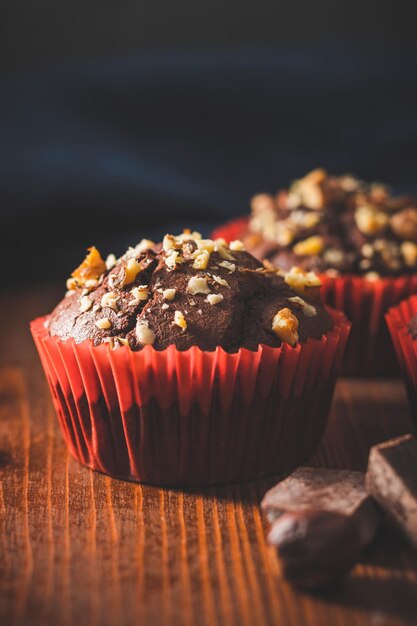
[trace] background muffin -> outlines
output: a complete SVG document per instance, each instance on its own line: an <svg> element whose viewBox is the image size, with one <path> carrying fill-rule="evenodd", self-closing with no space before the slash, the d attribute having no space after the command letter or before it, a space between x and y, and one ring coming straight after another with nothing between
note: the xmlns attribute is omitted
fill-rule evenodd
<svg viewBox="0 0 417 626"><path fill-rule="evenodd" d="M275 195L259 194L252 199L252 210L249 219L232 223L216 230L216 236L232 237L240 236L248 248L256 257L269 259L274 265L286 270L295 264L307 270L319 272L323 285L323 298L326 303L344 311L353 324L344 367L344 373L355 375L381 375L398 373L398 368L384 320L384 311L417 289L417 203L406 196L394 196L386 185L378 183L366 183L350 175L330 176L325 170L317 169Z"/></svg>
<svg viewBox="0 0 417 626"><path fill-rule="evenodd" d="M391 336L400 368L403 375L410 403L411 415L416 425L417 423L417 295L413 295L396 306L389 309L386 315L386 320Z"/></svg>
<svg viewBox="0 0 417 626"><path fill-rule="evenodd" d="M256 478L296 467L313 452L322 434L349 329L343 314L324 309L319 300L320 282L315 275L296 268L283 274L264 266L244 250L241 242L203 240L197 233L185 233L178 237L166 236L161 247L145 240L117 260L112 254L104 263L95 247L68 281L68 294L49 316L33 321L32 331L52 392L64 435L72 454L84 464L114 476L157 484L186 485L226 482Z"/></svg>
<svg viewBox="0 0 417 626"><path fill-rule="evenodd" d="M368 276L373 279L379 276L392 276L415 272L417 265L417 203L406 196L394 197L388 187L379 183L368 184L349 175L339 176L329 176L325 170L317 169L291 185L288 190L281 190L277 195L261 194L254 197L251 202L252 210L245 239L252 250L260 256L268 258L284 269L296 264L304 268L335 275L349 273Z"/></svg>

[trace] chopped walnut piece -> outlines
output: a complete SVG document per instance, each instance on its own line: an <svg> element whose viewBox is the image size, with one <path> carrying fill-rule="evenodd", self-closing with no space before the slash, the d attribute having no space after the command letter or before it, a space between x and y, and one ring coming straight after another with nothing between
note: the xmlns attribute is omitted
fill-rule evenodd
<svg viewBox="0 0 417 626"><path fill-rule="evenodd" d="M167 234L164 237L162 246L164 251L166 252L180 248L180 243L176 241L175 237Z"/></svg>
<svg viewBox="0 0 417 626"><path fill-rule="evenodd" d="M357 208L354 215L356 224L359 230L364 234L370 236L375 236L382 232L387 227L389 220L389 218L387 214L374 208L372 205L365 205Z"/></svg>
<svg viewBox="0 0 417 626"><path fill-rule="evenodd" d="M251 202L251 207L253 212L262 212L268 210L272 212L275 211L276 205L275 199L272 195L264 193L256 195L252 197Z"/></svg>
<svg viewBox="0 0 417 626"><path fill-rule="evenodd" d="M181 311L177 310L178 311L175 311L173 324L177 325L184 331L185 331L187 327L187 323L183 314Z"/></svg>
<svg viewBox="0 0 417 626"><path fill-rule="evenodd" d="M316 307L315 307L304 300L300 297L299 296L296 296L288 298L289 301L296 304L300 306L303 312L306 317L313 317L317 315L317 311Z"/></svg>
<svg viewBox="0 0 417 626"><path fill-rule="evenodd" d="M151 240L147 239L142 239L137 245L135 248L135 253L140 254L154 248L155 246L155 242Z"/></svg>
<svg viewBox="0 0 417 626"><path fill-rule="evenodd" d="M376 281L380 279L380 277L379 273L375 272L369 272L365 274L364 273L364 278L368 281L372 282Z"/></svg>
<svg viewBox="0 0 417 626"><path fill-rule="evenodd" d="M142 266L140 262L133 258L128 260L124 269L124 276L120 284L122 287L128 285L132 284L135 280L137 276L142 270Z"/></svg>
<svg viewBox="0 0 417 626"><path fill-rule="evenodd" d="M109 254L106 259L105 264L106 264L106 268L108 271L114 268L117 262L116 256L113 254Z"/></svg>
<svg viewBox="0 0 417 626"><path fill-rule="evenodd" d="M410 267L415 267L417 264L417 246L415 242L409 241L405 241L401 243L400 249L406 265Z"/></svg>
<svg viewBox="0 0 417 626"><path fill-rule="evenodd" d="M110 308L116 312L117 312L118 309L117 302L119 298L114 292L111 291L106 293L102 296L100 303L102 308L106 307Z"/></svg>
<svg viewBox="0 0 417 626"><path fill-rule="evenodd" d="M183 263L184 261L183 257L180 256L179 252L175 250L170 250L166 255L165 259L165 263L168 268L172 270L176 269L177 264Z"/></svg>
<svg viewBox="0 0 417 626"><path fill-rule="evenodd" d="M229 247L231 251L245 251L245 247L242 241L238 240L234 240L230 242Z"/></svg>
<svg viewBox="0 0 417 626"><path fill-rule="evenodd" d="M215 240L215 250L219 255L222 259L224 259L228 261L233 261L236 259L235 258L228 249L227 242L223 239L220 238Z"/></svg>
<svg viewBox="0 0 417 626"><path fill-rule="evenodd" d="M297 343L299 338L298 333L298 329L299 323L297 317L292 313L290 309L286 307L278 311L272 321L272 329L279 339L293 346Z"/></svg>
<svg viewBox="0 0 417 626"><path fill-rule="evenodd" d="M327 172L323 169L319 168L314 170L301 179L294 182L290 187L288 200L289 208L296 208L299 206L305 206L311 209L318 210L323 209L325 202L325 195L323 187L327 177Z"/></svg>
<svg viewBox="0 0 417 626"><path fill-rule="evenodd" d="M223 261L219 263L219 266L229 270L230 273L234 273L236 269L236 265L227 261Z"/></svg>
<svg viewBox="0 0 417 626"><path fill-rule="evenodd" d="M405 240L417 242L417 208L409 207L393 215L390 220L390 224L393 231L398 237Z"/></svg>
<svg viewBox="0 0 417 626"><path fill-rule="evenodd" d="M309 299L316 300L320 298L320 292L321 282L317 275L313 272L306 272L298 267L292 267L291 270L284 275L284 281L299 295L308 297Z"/></svg>
<svg viewBox="0 0 417 626"><path fill-rule="evenodd" d="M215 305L220 303L224 299L223 295L219 294L209 294L206 299L209 304L211 305Z"/></svg>
<svg viewBox="0 0 417 626"><path fill-rule="evenodd" d="M215 243L213 240L209 239L199 239L201 240L196 240L197 248L197 249L202 251L203 250L208 252L211 253L214 251L215 247Z"/></svg>
<svg viewBox="0 0 417 626"><path fill-rule="evenodd" d="M143 320L138 320L135 329L135 333L138 340L142 345L151 345L155 342L156 337L155 333L150 329L147 323L142 321Z"/></svg>
<svg viewBox="0 0 417 626"><path fill-rule="evenodd" d="M196 276L190 277L187 287L187 291L193 295L200 294L207 294L211 292L210 288L207 283L207 278L200 277Z"/></svg>
<svg viewBox="0 0 417 626"><path fill-rule="evenodd" d="M212 275L211 277L214 281L220 285L230 289L230 286L228 282L223 278L217 275Z"/></svg>
<svg viewBox="0 0 417 626"><path fill-rule="evenodd" d="M370 243L366 243L362 245L361 250L362 255L367 258L371 258L374 256L375 252L374 246Z"/></svg>
<svg viewBox="0 0 417 626"><path fill-rule="evenodd" d="M86 286L87 281L92 280L97 281L100 276L106 271L106 265L97 249L93 246L88 249L88 254L81 264L71 275L75 282L70 279L67 282L67 289L74 289Z"/></svg>
<svg viewBox="0 0 417 626"><path fill-rule="evenodd" d="M322 237L318 236L312 236L302 241L301 241L294 245L293 250L295 254L302 256L306 255L311 256L319 255L322 251L324 247L324 242Z"/></svg>
<svg viewBox="0 0 417 626"><path fill-rule="evenodd" d="M148 300L149 296L148 286L146 285L140 285L138 286L133 288L130 292L134 299L140 301L144 301Z"/></svg>
<svg viewBox="0 0 417 626"><path fill-rule="evenodd" d="M200 232L194 231L192 233L190 229L184 229L183 233L175 237L176 242L178 242L181 244L184 242L201 240L202 236Z"/></svg>
<svg viewBox="0 0 417 626"><path fill-rule="evenodd" d="M95 322L96 327L102 330L105 330L111 328L112 324L110 320L107 318L101 318Z"/></svg>
<svg viewBox="0 0 417 626"><path fill-rule="evenodd" d="M174 299L176 295L176 289L172 288L168 288L168 289L163 290L162 294L163 294L164 299L170 301L174 300Z"/></svg>
<svg viewBox="0 0 417 626"><path fill-rule="evenodd" d="M93 301L86 295L85 295L80 298L80 312L85 312L89 311L92 307L93 305Z"/></svg>
<svg viewBox="0 0 417 626"><path fill-rule="evenodd" d="M206 250L197 250L197 254L195 256L193 264L193 268L196 269L206 269L208 265L210 257L210 252Z"/></svg>

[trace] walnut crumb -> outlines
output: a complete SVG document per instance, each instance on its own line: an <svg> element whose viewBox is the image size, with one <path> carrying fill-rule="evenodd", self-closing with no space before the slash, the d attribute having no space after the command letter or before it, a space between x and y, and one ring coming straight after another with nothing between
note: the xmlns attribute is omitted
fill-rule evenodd
<svg viewBox="0 0 417 626"><path fill-rule="evenodd" d="M194 295L199 294L207 294L211 292L210 288L207 283L207 278L202 277L198 276L194 276L190 278L187 286L187 290L190 294Z"/></svg>
<svg viewBox="0 0 417 626"><path fill-rule="evenodd" d="M174 315L174 319L173 323L179 326L184 331L185 331L187 327L187 323L185 318L182 312L177 310Z"/></svg>
<svg viewBox="0 0 417 626"><path fill-rule="evenodd" d="M292 346L293 346L297 343L299 338L298 333L298 327L299 323L297 317L292 313L290 309L286 307L278 311L272 321L272 329L273 331L281 341L285 342Z"/></svg>
<svg viewBox="0 0 417 626"><path fill-rule="evenodd" d="M96 327L102 330L106 330L110 328L111 328L112 324L110 320L107 318L101 318L95 322Z"/></svg>
<svg viewBox="0 0 417 626"><path fill-rule="evenodd" d="M119 299L119 297L113 292L111 291L106 293L102 296L100 304L102 308L106 307L110 308L116 312L118 311L118 307L117 303Z"/></svg>
<svg viewBox="0 0 417 626"><path fill-rule="evenodd" d="M162 294L165 300L169 301L173 301L176 295L176 289L172 288L168 288L164 290L163 289Z"/></svg>
<svg viewBox="0 0 417 626"><path fill-rule="evenodd" d="M142 269L141 263L136 260L136 259L132 258L127 261L125 268L125 274L123 279L120 286L125 286L133 283L138 275Z"/></svg>
<svg viewBox="0 0 417 626"><path fill-rule="evenodd" d="M150 329L147 323L145 323L141 320L139 320L136 325L135 331L138 341L143 345L151 345L155 342L156 337L155 333Z"/></svg>
<svg viewBox="0 0 417 626"><path fill-rule="evenodd" d="M219 263L219 267L220 266L228 270L229 270L230 273L234 273L236 269L236 265L233 263L228 262L230 261L223 261Z"/></svg>
<svg viewBox="0 0 417 626"><path fill-rule="evenodd" d="M148 285L140 285L138 286L133 288L130 292L134 299L138 301L146 301L149 297Z"/></svg>
<svg viewBox="0 0 417 626"><path fill-rule="evenodd" d="M209 294L206 299L209 304L212 305L216 305L220 303L224 299L223 295L219 294Z"/></svg>
<svg viewBox="0 0 417 626"><path fill-rule="evenodd" d="M291 302L296 304L300 306L303 312L306 317L313 317L317 315L317 308L312 305L308 303L304 300L298 296L295 296L288 299Z"/></svg>
<svg viewBox="0 0 417 626"><path fill-rule="evenodd" d="M92 307L93 305L93 301L86 295L85 295L81 297L80 302L80 312L85 312L89 311Z"/></svg>

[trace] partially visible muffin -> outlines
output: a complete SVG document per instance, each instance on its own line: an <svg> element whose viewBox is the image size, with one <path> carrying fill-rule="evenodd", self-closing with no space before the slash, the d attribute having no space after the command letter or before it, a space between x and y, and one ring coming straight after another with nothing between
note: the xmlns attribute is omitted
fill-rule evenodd
<svg viewBox="0 0 417 626"><path fill-rule="evenodd" d="M417 202L405 196L394 196L386 185L378 183L366 183L350 175L331 176L323 169L316 169L276 194L259 194L252 198L252 210L246 233L242 236L249 251L259 258L267 258L281 268L288 269L293 265L334 276L350 273L376 279L380 277L415 273L417 269Z"/></svg>
<svg viewBox="0 0 417 626"><path fill-rule="evenodd" d="M199 233L185 232L177 237L166 235L161 246L146 239L117 259L111 254L105 262L95 248L90 248L88 256L67 282L68 292L49 317L48 328L50 334L64 340L73 338L77 344L89 339L96 345L107 341L113 349L127 344L134 351L140 350L146 345L151 345L157 350L163 350L173 343L180 351L195 346L207 351L213 351L219 346L229 352L236 352L242 347L255 351L261 343L275 348L286 342L293 346L298 342L305 342L309 337L318 339L333 327L331 317L319 301L320 282L315 275L295 268L286 273L264 266L245 250L240 240L228 244L223 240L202 239Z"/></svg>

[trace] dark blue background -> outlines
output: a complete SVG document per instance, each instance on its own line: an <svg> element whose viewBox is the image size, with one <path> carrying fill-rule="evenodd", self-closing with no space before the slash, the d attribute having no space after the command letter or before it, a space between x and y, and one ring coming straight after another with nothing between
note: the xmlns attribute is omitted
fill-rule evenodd
<svg viewBox="0 0 417 626"><path fill-rule="evenodd" d="M383 179L401 190L417 192L417 46L369 43L365 45L326 45L240 49L214 52L158 54L108 61L78 63L4 79L0 110L0 202L3 259L18 257L2 280L27 282L65 276L82 257L84 248L94 243L106 252L118 253L144 236L157 237L169 229L199 228L207 233L213 225L248 211L248 198L258 191L273 190L320 164L335 173L351 171L367 179Z"/></svg>

